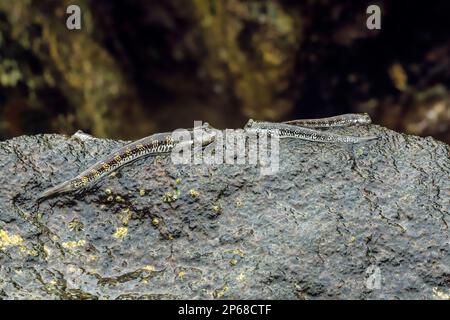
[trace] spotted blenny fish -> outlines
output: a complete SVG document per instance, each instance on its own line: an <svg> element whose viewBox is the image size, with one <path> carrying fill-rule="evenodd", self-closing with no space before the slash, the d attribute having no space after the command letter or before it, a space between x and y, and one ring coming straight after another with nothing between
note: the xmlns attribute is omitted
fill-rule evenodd
<svg viewBox="0 0 450 320"><path fill-rule="evenodd" d="M87 169L68 181L63 182L42 192L36 200L41 200L62 193L78 191L93 185L105 176L111 173L117 169L138 159L147 156L163 154L171 152L177 143L195 144L197 138L202 146L210 144L214 140L215 132L213 128L207 123L202 124L204 125L188 130L191 132L192 140L179 142L173 140L172 136L173 132L157 133L132 142L116 150L112 153L94 164ZM201 133L194 133L195 130L201 130Z"/></svg>

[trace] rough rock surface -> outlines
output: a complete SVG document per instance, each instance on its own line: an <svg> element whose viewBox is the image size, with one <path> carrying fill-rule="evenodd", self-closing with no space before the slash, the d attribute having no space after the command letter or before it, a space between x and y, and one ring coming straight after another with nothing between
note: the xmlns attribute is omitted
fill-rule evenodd
<svg viewBox="0 0 450 320"><path fill-rule="evenodd" d="M450 297L450 255L449 238L450 210L450 170L449 147L432 139L403 135L377 126L343 129L356 135L379 134L380 140L355 145L314 143L300 140L282 140L279 174L262 176L256 165L173 165L168 157L147 158L121 169L114 175L105 178L94 188L81 195L66 194L36 204L33 198L44 189L73 176L124 142L99 139L84 140L58 135L23 136L0 143L0 299L25 298L47 299L70 298L137 299L185 298L344 299L404 299L413 298L438 299Z"/></svg>

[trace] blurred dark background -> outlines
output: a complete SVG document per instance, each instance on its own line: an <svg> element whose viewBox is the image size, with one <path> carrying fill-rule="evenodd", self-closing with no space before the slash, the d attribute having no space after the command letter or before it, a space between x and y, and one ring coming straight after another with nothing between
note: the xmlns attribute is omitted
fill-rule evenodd
<svg viewBox="0 0 450 320"><path fill-rule="evenodd" d="M96 0L51 1L47 0L0 0L0 140L19 135L52 132L71 134L80 129L96 136L129 139L145 136L157 131L168 131L180 127L192 127L194 120L204 120L219 128L241 128L249 118L279 121L297 118L323 117L349 112L368 112L377 123L402 132L425 136L430 135L450 144L450 1L381 1L195 0L128 0L124 1ZM66 8L71 4L80 5L82 12L82 30L72 32L66 28ZM380 5L382 12L382 30L367 30L366 25L366 7L371 4Z"/></svg>

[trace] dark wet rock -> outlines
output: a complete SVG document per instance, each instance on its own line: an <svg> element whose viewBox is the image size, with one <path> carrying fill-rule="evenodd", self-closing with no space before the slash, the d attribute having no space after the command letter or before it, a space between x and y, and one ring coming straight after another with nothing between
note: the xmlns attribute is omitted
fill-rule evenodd
<svg viewBox="0 0 450 320"><path fill-rule="evenodd" d="M119 170L116 175L105 178L95 187L80 195L66 194L36 204L33 199L46 188L70 178L124 142L98 139L80 139L58 135L24 136L0 142L0 299L25 298L46 298L175 299L179 298L358 299L401 299L414 298L437 299L450 297L450 256L449 239L450 209L450 170L449 147L432 139L402 135L376 126L346 129L356 135L379 134L380 140L356 145L322 144L298 140L281 140L280 170L277 175L262 176L258 167L253 165L173 165L168 157L147 158Z"/></svg>

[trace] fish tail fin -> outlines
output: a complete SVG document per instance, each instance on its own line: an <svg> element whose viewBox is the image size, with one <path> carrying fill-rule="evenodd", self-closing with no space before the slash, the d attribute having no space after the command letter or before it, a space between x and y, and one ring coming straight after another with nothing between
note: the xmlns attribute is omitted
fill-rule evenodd
<svg viewBox="0 0 450 320"><path fill-rule="evenodd" d="M357 142L362 142L374 140L381 138L378 136L361 136L363 137L358 137L359 141Z"/></svg>
<svg viewBox="0 0 450 320"><path fill-rule="evenodd" d="M47 189L40 194L39 195L37 199L37 200L41 200L42 199L47 198L56 194L67 192L71 190L71 186L70 181L67 181L62 183L48 189Z"/></svg>

